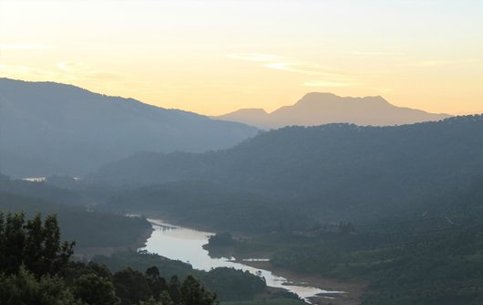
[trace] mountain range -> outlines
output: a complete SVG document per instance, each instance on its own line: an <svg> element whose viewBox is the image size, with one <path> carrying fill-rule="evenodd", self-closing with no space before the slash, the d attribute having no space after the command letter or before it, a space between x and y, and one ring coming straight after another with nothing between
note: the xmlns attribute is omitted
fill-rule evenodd
<svg viewBox="0 0 483 305"><path fill-rule="evenodd" d="M243 124L216 120L193 113L177 110L165 109L145 104L134 99L108 96L91 92L75 86L49 82L28 82L2 78L0 82L0 172L17 177L42 176L60 174L79 176L94 170L100 165L120 159L141 151L166 152L179 151L200 152L230 147L258 133L257 129Z"/></svg>
<svg viewBox="0 0 483 305"><path fill-rule="evenodd" d="M275 128L291 125L311 126L334 122L340 123L347 122L359 125L390 125L439 120L449 116L444 114L432 114L423 111L393 106L381 97L349 98L326 93L309 93L294 105L283 107L269 114L261 110L242 110L222 116L211 118L190 112L162 108L146 104L134 99L103 95L70 85L48 82L29 82L0 78L0 171L14 177L46 176L54 174L81 176L93 171L103 165L140 152L168 153L177 151L190 152L203 152L228 148L256 135L260 130L256 128Z"/></svg>
<svg viewBox="0 0 483 305"><path fill-rule="evenodd" d="M243 109L213 118L244 123L264 129L273 129L291 125L308 126L313 126L331 123L351 123L363 126L369 125L376 126L383 126L409 124L427 121L435 121L450 117L446 114L436 114L414 109L399 107L393 105L380 96L359 98L353 97L342 97L329 93L323 93L313 92L305 95L294 105L282 107L270 113L262 109Z"/></svg>

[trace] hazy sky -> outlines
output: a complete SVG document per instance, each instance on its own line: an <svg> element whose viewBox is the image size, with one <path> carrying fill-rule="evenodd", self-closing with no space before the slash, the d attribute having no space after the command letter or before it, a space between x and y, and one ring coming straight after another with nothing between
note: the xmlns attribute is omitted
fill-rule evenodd
<svg viewBox="0 0 483 305"><path fill-rule="evenodd" d="M70 83L101 93L137 98L145 102L168 108L178 108L206 114L219 114L241 108L264 108L268 110L293 103L307 92L318 91L354 96L382 95L394 104L437 112L460 113L483 112L483 0L264 0L148 1L130 0L104 1L84 0L42 1L0 0L0 76L29 80L47 80Z"/></svg>

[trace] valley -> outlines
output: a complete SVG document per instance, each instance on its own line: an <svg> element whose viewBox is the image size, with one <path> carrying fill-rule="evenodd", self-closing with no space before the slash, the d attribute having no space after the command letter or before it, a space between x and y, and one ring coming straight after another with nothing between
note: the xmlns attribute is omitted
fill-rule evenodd
<svg viewBox="0 0 483 305"><path fill-rule="evenodd" d="M0 305L483 305L483 14L483 1L399 0L260 0L96 0L0 0Z"/></svg>
<svg viewBox="0 0 483 305"><path fill-rule="evenodd" d="M483 117L476 115L450 118L440 121L397 126L378 127L347 124L331 124L312 127L289 127L263 132L232 147L205 152L139 152L106 164L82 177L55 175L20 180L6 176L0 178L0 208L5 213L22 211L27 216L57 214L64 239L76 241L75 260L102 263L115 272L130 267L142 272L154 265L168 275L194 276L218 295L222 304L299 304L306 302L315 304L366 305L460 305L477 304L483 297L478 288L481 283L482 221L483 141Z"/></svg>

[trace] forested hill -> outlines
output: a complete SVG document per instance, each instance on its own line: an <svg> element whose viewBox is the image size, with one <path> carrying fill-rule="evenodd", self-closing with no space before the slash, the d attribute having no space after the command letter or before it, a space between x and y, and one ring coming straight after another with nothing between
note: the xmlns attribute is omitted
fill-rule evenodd
<svg viewBox="0 0 483 305"><path fill-rule="evenodd" d="M0 174L0 214L9 212L16 213L21 212L31 218L39 212L43 215L54 214L58 216L60 226L65 234L64 238L76 240L79 254L90 254L95 247L98 251L109 248L118 247L138 246L140 238L150 231L151 226L145 219L129 217L97 211L93 206L87 208L88 201L82 194L52 186L46 183L37 183L11 179Z"/></svg>
<svg viewBox="0 0 483 305"><path fill-rule="evenodd" d="M207 117L188 112L161 108L145 104L137 100L108 96L91 92L74 86L49 82L27 82L0 78L0 171L11 176L20 177L46 176L56 174L79 176L94 170L102 164L123 158L140 151L153 151L162 152L183 151L200 152L230 147L257 133L257 129L238 123L214 120Z"/></svg>
<svg viewBox="0 0 483 305"><path fill-rule="evenodd" d="M160 184L170 181L201 180L259 193L274 199L306 207L305 211L324 218L345 219L398 215L403 212L424 213L433 206L443 207L457 199L457 195L475 187L483 176L483 116L465 116L447 119L442 121L392 127L362 127L344 124L334 124L315 127L289 127L264 133L239 145L232 149L202 154L175 153L171 154L139 154L106 166L91 177L93 181L129 185L141 185Z"/></svg>

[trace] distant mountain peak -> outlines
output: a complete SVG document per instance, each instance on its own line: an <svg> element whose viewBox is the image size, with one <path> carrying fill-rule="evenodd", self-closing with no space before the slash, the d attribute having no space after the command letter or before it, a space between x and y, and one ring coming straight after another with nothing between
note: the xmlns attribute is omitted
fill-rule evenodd
<svg viewBox="0 0 483 305"><path fill-rule="evenodd" d="M329 92L309 92L304 95L301 100L307 99L318 98L339 98L339 96Z"/></svg>
<svg viewBox="0 0 483 305"><path fill-rule="evenodd" d="M311 92L306 94L295 104L293 106L301 104L322 104L331 102L334 103L344 103L353 102L364 103L362 102L369 103L373 103L390 104L386 99L381 96L352 97L344 97L336 95L332 93L324 92Z"/></svg>
<svg viewBox="0 0 483 305"><path fill-rule="evenodd" d="M262 128L277 128L292 125L311 126L332 123L351 123L359 125L365 125L384 126L408 124L420 122L440 120L451 116L444 114L435 114L415 109L398 107L389 103L386 99L381 96L353 97L343 97L327 92L311 92L306 94L294 104L289 106L284 106L270 113L268 113L261 109L244 109L223 115L215 118L245 123Z"/></svg>

